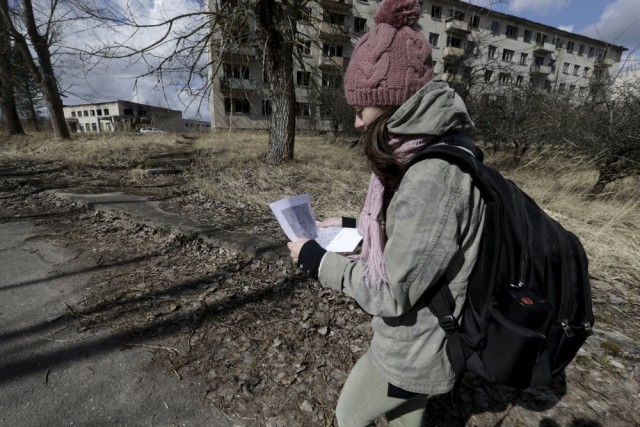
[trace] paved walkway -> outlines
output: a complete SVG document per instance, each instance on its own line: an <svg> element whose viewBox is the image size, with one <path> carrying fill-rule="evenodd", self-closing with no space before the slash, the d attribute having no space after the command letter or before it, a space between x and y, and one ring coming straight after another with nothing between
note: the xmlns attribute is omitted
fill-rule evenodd
<svg viewBox="0 0 640 427"><path fill-rule="evenodd" d="M202 404L206 385L184 379L179 381L151 361L151 353L141 348L122 349L127 337L108 332L94 333L77 333L73 317L69 316L65 303L72 305L83 299L95 262L46 238L46 229L38 229L28 222L8 222L0 225L0 425L13 427L77 425L86 426L116 425L121 426L232 426L228 420L209 405Z"/></svg>

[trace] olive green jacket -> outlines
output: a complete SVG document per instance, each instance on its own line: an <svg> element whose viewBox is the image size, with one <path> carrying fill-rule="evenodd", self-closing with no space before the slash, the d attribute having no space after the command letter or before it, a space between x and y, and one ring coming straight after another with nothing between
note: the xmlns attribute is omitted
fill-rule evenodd
<svg viewBox="0 0 640 427"><path fill-rule="evenodd" d="M477 257L484 217L484 204L469 175L462 172L459 168L439 159L429 159L418 162L408 169L387 209L385 229L387 240L384 250L384 260L388 280L379 290L368 287L365 282L363 261L354 261L339 254L328 252L323 258L319 273L319 280L323 286L342 292L354 298L363 309L373 316L372 326L374 335L368 351L369 358L381 375L394 385L408 391L429 394L445 393L453 387L455 377L445 352L445 335L421 298L427 288L443 279L448 282L456 302L455 316L459 315L465 296L468 278ZM398 134L409 128L413 134L420 129L433 130L448 127L452 130L466 130L473 125L462 102L444 82L434 81L427 85L399 109L387 126Z"/></svg>

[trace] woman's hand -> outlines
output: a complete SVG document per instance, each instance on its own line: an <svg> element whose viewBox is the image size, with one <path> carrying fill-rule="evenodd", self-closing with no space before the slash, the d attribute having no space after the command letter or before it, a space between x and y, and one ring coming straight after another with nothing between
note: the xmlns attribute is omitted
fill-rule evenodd
<svg viewBox="0 0 640 427"><path fill-rule="evenodd" d="M342 227L342 218L340 217L330 217L321 222L316 223L317 227L321 228L332 227Z"/></svg>
<svg viewBox="0 0 640 427"><path fill-rule="evenodd" d="M297 264L300 251L302 247L309 239L303 238L296 238L295 242L288 242L287 245L290 251L290 255L294 263Z"/></svg>

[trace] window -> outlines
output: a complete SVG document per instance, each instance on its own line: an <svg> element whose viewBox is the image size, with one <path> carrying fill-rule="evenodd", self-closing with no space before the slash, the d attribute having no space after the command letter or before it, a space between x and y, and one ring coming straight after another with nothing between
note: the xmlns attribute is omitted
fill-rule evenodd
<svg viewBox="0 0 640 427"><path fill-rule="evenodd" d="M500 32L500 28L501 24L499 21L492 21L491 26L491 31L494 33L498 33Z"/></svg>
<svg viewBox="0 0 640 427"><path fill-rule="evenodd" d="M270 116L272 113L272 107L271 100L265 99L266 100L262 100L262 115L265 116Z"/></svg>
<svg viewBox="0 0 640 427"><path fill-rule="evenodd" d="M579 75L579 71L580 67L579 65L574 65L573 74L574 76L578 76Z"/></svg>
<svg viewBox="0 0 640 427"><path fill-rule="evenodd" d="M486 70L484 74L484 81L486 82L490 82L493 74L493 70Z"/></svg>
<svg viewBox="0 0 640 427"><path fill-rule="evenodd" d="M109 109L103 109L103 113L105 116L109 115Z"/></svg>
<svg viewBox="0 0 640 427"><path fill-rule="evenodd" d="M534 56L534 65L539 66L545 65L544 64L544 57L536 56Z"/></svg>
<svg viewBox="0 0 640 427"><path fill-rule="evenodd" d="M522 65L526 65L528 57L528 54L526 53L521 53L520 60L520 64Z"/></svg>
<svg viewBox="0 0 640 427"><path fill-rule="evenodd" d="M225 63L223 66L224 77L228 78L241 79L250 79L249 68L247 65L239 64L234 64Z"/></svg>
<svg viewBox="0 0 640 427"><path fill-rule="evenodd" d="M512 80L512 78L511 74L507 73L500 73L498 79L499 84L504 85L510 84Z"/></svg>
<svg viewBox="0 0 640 427"><path fill-rule="evenodd" d="M523 40L525 42L530 42L532 38L532 31L530 30L525 29L524 31Z"/></svg>
<svg viewBox="0 0 640 427"><path fill-rule="evenodd" d="M506 62L513 62L514 51L507 49L503 49L502 60Z"/></svg>
<svg viewBox="0 0 640 427"><path fill-rule="evenodd" d="M126 116L133 116L133 109L129 109L125 108L124 110L123 108L123 114Z"/></svg>
<svg viewBox="0 0 640 427"><path fill-rule="evenodd" d="M322 77L322 85L323 87L334 88L338 88L342 87L342 76L338 74L323 74Z"/></svg>
<svg viewBox="0 0 640 427"><path fill-rule="evenodd" d="M477 47L475 42L473 41L467 41L467 43L465 51L470 55L475 55Z"/></svg>
<svg viewBox="0 0 640 427"><path fill-rule="evenodd" d="M230 99L232 98L224 98L225 109L225 113L228 114L234 113L241 114L250 114L250 103L248 99L244 98Z"/></svg>
<svg viewBox="0 0 640 427"><path fill-rule="evenodd" d="M299 55L310 55L311 53L311 43L310 39L305 41L299 41L297 45L296 44L297 50Z"/></svg>
<svg viewBox="0 0 640 427"><path fill-rule="evenodd" d="M568 72L570 64L566 62L565 62L563 66L563 68L562 72L566 74L568 74Z"/></svg>
<svg viewBox="0 0 640 427"><path fill-rule="evenodd" d="M76 112L75 111L71 111L71 117L76 117Z"/></svg>
<svg viewBox="0 0 640 427"><path fill-rule="evenodd" d="M586 89L588 88L584 87L580 87L578 92L579 96L584 96L586 93Z"/></svg>
<svg viewBox="0 0 640 427"><path fill-rule="evenodd" d="M568 41L567 44L567 52L569 53L573 53L575 44L573 41Z"/></svg>
<svg viewBox="0 0 640 427"><path fill-rule="evenodd" d="M524 76L520 75L517 75L516 77L516 81L515 85L519 87L522 86L522 85L524 81Z"/></svg>
<svg viewBox="0 0 640 427"><path fill-rule="evenodd" d="M448 35L447 37L447 41L446 45L451 47L462 48L462 44L463 45L462 39Z"/></svg>
<svg viewBox="0 0 640 427"><path fill-rule="evenodd" d="M97 109L96 112L97 116L102 116L102 111L101 109Z"/></svg>
<svg viewBox="0 0 640 427"><path fill-rule="evenodd" d="M449 16L456 20L463 21L465 20L465 13L462 11L457 10L453 9L449 9Z"/></svg>
<svg viewBox="0 0 640 427"><path fill-rule="evenodd" d="M556 49L560 49L563 47L564 43L562 39L558 37L554 37L554 44L556 47Z"/></svg>
<svg viewBox="0 0 640 427"><path fill-rule="evenodd" d="M92 129L93 132L97 132L98 128L97 130L97 125L96 123L92 123L91 125Z"/></svg>
<svg viewBox="0 0 640 427"><path fill-rule="evenodd" d="M496 58L497 49L496 46L490 45L488 47L488 58Z"/></svg>
<svg viewBox="0 0 640 427"><path fill-rule="evenodd" d="M437 5L433 5L431 11L431 15L432 19L441 19L442 15L442 7Z"/></svg>
<svg viewBox="0 0 640 427"><path fill-rule="evenodd" d="M295 113L296 117L309 117L310 115L310 107L308 103L296 102L295 105Z"/></svg>
<svg viewBox="0 0 640 427"><path fill-rule="evenodd" d="M479 28L480 24L480 16L478 15L474 15L471 17L470 24L472 28Z"/></svg>
<svg viewBox="0 0 640 427"><path fill-rule="evenodd" d="M138 110L137 113L138 117L146 117L147 115L147 111L145 110Z"/></svg>
<svg viewBox="0 0 640 427"><path fill-rule="evenodd" d="M546 34L542 33L537 33L536 36L536 43L541 44L545 43L548 41L548 37Z"/></svg>
<svg viewBox="0 0 640 427"><path fill-rule="evenodd" d="M569 94L572 95L575 91L576 86L575 85L571 85L569 88Z"/></svg>
<svg viewBox="0 0 640 427"><path fill-rule="evenodd" d="M95 116L96 114L95 115L95 110L90 110L90 116Z"/></svg>
<svg viewBox="0 0 640 427"><path fill-rule="evenodd" d="M559 93L563 93L565 92L566 84L564 83L560 83L558 87L558 91Z"/></svg>
<svg viewBox="0 0 640 427"><path fill-rule="evenodd" d="M359 33L365 33L367 30L367 20L363 18L356 17L354 20L354 32Z"/></svg>
<svg viewBox="0 0 640 427"><path fill-rule="evenodd" d="M311 73L306 71L297 71L296 76L296 85L299 87L305 87L310 85L311 77Z"/></svg>
<svg viewBox="0 0 640 427"><path fill-rule="evenodd" d="M588 56L589 57L594 57L595 53L595 48L593 47L589 47Z"/></svg>
<svg viewBox="0 0 640 427"><path fill-rule="evenodd" d="M506 37L514 39L517 39L519 31L519 27L511 25L507 25L506 30Z"/></svg>
<svg viewBox="0 0 640 427"><path fill-rule="evenodd" d="M82 111L77 111L77 117L82 117Z"/></svg>
<svg viewBox="0 0 640 427"><path fill-rule="evenodd" d="M586 67L585 67L583 71L583 77L588 78L589 76L590 68Z"/></svg>
<svg viewBox="0 0 640 427"><path fill-rule="evenodd" d="M325 10L323 14L323 21L331 24L338 25L344 25L346 15L336 13L327 11Z"/></svg>
<svg viewBox="0 0 640 427"><path fill-rule="evenodd" d="M83 113L84 117L88 117L89 116L88 111L89 110L83 110Z"/></svg>
<svg viewBox="0 0 640 427"><path fill-rule="evenodd" d="M429 33L429 43L430 43L432 47L437 47L439 42L439 34L437 33Z"/></svg>
<svg viewBox="0 0 640 427"><path fill-rule="evenodd" d="M324 43L326 44L323 44L323 54L328 57L342 57L343 55L343 47L342 45L338 45L328 44Z"/></svg>

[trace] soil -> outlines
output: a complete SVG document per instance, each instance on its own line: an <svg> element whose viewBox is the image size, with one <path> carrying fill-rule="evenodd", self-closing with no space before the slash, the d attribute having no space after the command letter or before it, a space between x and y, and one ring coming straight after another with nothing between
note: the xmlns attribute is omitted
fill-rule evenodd
<svg viewBox="0 0 640 427"><path fill-rule="evenodd" d="M80 192L104 192L116 190L162 200L162 208L216 228L273 236L283 234L269 211L246 206L240 199L211 200L191 186L188 167L180 173L148 175L141 185L127 170L71 171L60 165L29 162L0 165L0 222L29 220L50 229L50 237L93 254L96 263L92 286L82 303L70 307L80 330L107 328L128 333L130 346L142 346L153 352L155 360L175 375L176 381L195 376L209 384L204 401L220 409L239 425L292 426L333 426L333 413L339 392L354 362L365 352L371 335L370 318L348 297L321 288L318 283L302 276L288 260L269 261L208 244L201 239L173 234L165 227L152 227L135 222L124 213L95 212L56 197L47 189L68 187ZM639 333L632 323L640 316L639 289L614 280L592 282L597 329L565 373L549 387L520 391L492 385L466 374L454 403L449 395L429 399L426 424L481 426L640 426L640 358Z"/></svg>

